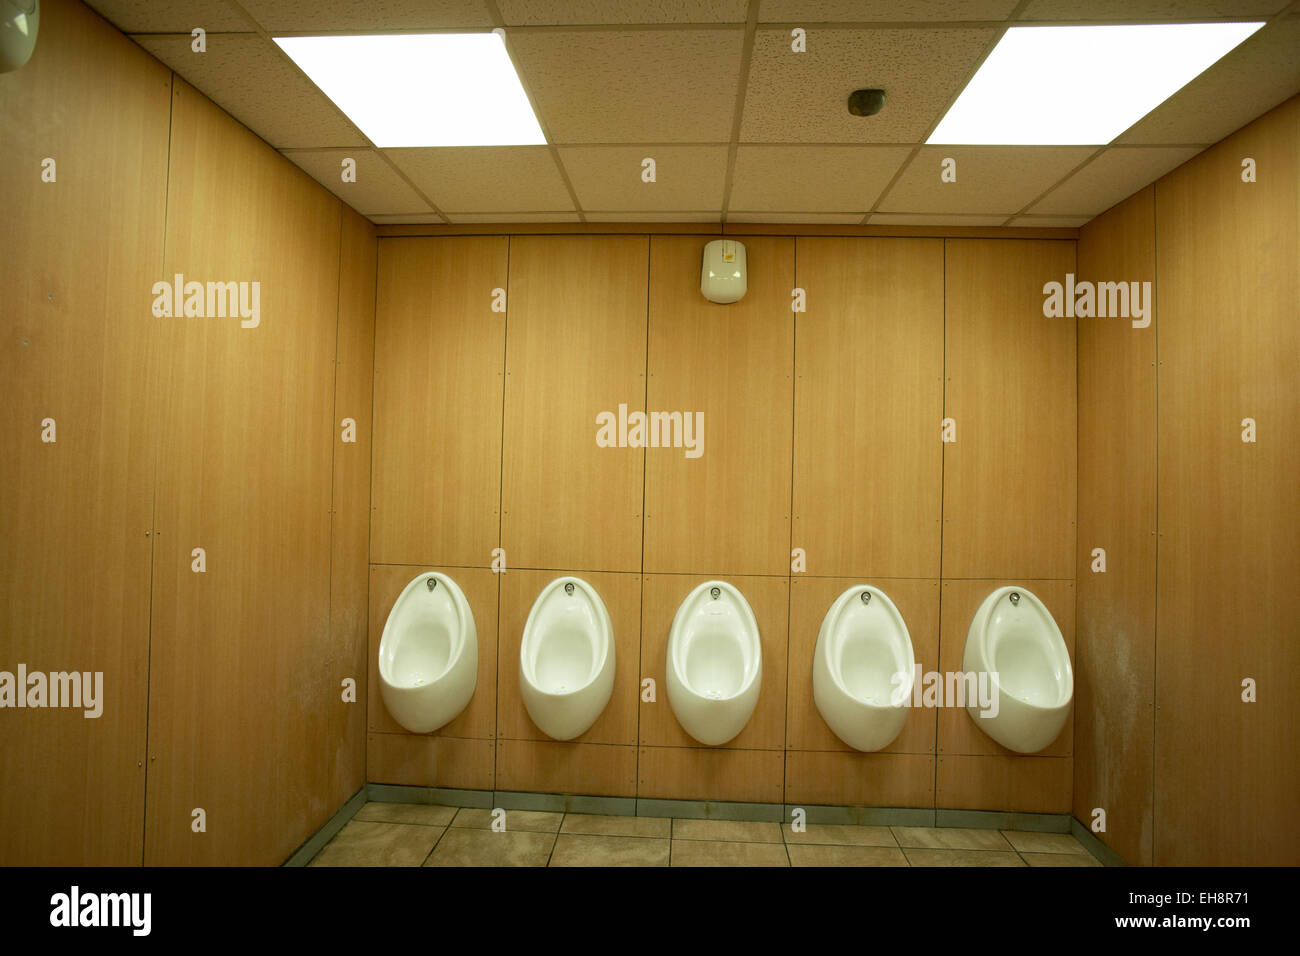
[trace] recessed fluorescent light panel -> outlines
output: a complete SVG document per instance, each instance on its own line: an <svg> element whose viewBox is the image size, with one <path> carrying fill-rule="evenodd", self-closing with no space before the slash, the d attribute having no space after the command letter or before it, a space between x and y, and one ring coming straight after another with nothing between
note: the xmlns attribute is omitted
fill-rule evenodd
<svg viewBox="0 0 1300 956"><path fill-rule="evenodd" d="M544 145L545 139L499 33L275 37L275 42L377 147Z"/></svg>
<svg viewBox="0 0 1300 956"><path fill-rule="evenodd" d="M1106 145L1263 26L1262 21L1184 24L1015 27L1007 31L926 142L931 144L1048 145Z"/></svg>

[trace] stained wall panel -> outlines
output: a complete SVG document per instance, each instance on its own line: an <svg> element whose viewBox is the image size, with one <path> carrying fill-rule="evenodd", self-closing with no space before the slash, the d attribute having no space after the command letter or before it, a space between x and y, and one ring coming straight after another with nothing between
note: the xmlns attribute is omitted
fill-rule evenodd
<svg viewBox="0 0 1300 956"><path fill-rule="evenodd" d="M506 314L492 309L505 295L508 239L501 237L387 239L380 243L375 344L375 437L371 560L376 563L487 567L498 544L500 495L502 403Z"/></svg>
<svg viewBox="0 0 1300 956"><path fill-rule="evenodd" d="M1070 578L1074 576L1076 419L1075 324L1072 318L1044 316L1044 285L1075 271L1075 243L1066 241L949 239L945 241L946 316L944 417L954 421L956 441L943 442L943 578Z"/></svg>
<svg viewBox="0 0 1300 956"><path fill-rule="evenodd" d="M1156 343L1158 317L1141 329L1122 318L1085 318L1078 321L1078 518L1073 815L1091 825L1095 808L1106 811L1106 829L1096 835L1130 863L1148 865L1152 862L1154 693L1156 586ZM1078 249L1079 278L1094 282L1153 282L1155 278L1155 188L1148 187L1082 228Z"/></svg>

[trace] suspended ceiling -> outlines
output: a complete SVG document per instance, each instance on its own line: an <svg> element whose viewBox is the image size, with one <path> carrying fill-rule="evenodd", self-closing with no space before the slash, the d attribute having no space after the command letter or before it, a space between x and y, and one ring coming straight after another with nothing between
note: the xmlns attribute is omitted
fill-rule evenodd
<svg viewBox="0 0 1300 956"><path fill-rule="evenodd" d="M89 0L90 6L359 212L377 223L604 221L855 223L879 225L1078 226L1300 91L1300 0L569 0ZM1006 28L1012 25L1147 22L1217 19L1267 20L1267 25L1106 147L924 146L924 142ZM504 27L508 47L546 135L548 146L376 149L276 46L272 35L488 29ZM850 90L883 87L887 105L875 117L851 117L844 104ZM958 182L940 184L939 163L955 158ZM341 182L341 161L350 156L357 163L357 182ZM191 30L206 30L207 52L191 52ZM806 31L806 53L791 52L791 30ZM655 159L656 183L641 182L645 157Z"/></svg>

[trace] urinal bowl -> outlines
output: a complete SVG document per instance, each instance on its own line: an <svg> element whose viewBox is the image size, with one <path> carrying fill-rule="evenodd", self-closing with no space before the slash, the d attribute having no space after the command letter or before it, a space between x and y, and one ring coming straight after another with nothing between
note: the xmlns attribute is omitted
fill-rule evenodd
<svg viewBox="0 0 1300 956"><path fill-rule="evenodd" d="M909 633L898 609L884 592L865 584L847 588L828 609L819 632L813 662L814 701L821 716L840 740L859 751L877 751L890 745L901 731L908 717L915 675L915 660Z"/></svg>
<svg viewBox="0 0 1300 956"><path fill-rule="evenodd" d="M381 696L387 710L402 727L414 733L429 733L447 724L466 708L473 694L477 677L477 634L474 618L465 596L452 579L438 572L426 572L413 579L402 591L386 621L379 648L379 672Z"/></svg>
<svg viewBox="0 0 1300 956"><path fill-rule="evenodd" d="M708 581L695 588L677 610L670 634L666 658L666 685L671 709L682 728L696 741L713 747L723 744L738 736L754 713L761 686L761 648L757 623L751 608L737 589L723 581Z"/></svg>
<svg viewBox="0 0 1300 956"><path fill-rule="evenodd" d="M1021 753L1037 753L1051 744L1061 732L1068 717L1073 697L1073 673L1064 639L1052 615L1037 597L1021 586L1003 586L989 594L971 621L963 657L963 668L967 673L988 674L987 687L996 698L996 708L983 709L978 702L967 702L967 712L983 732L1006 749Z"/></svg>
<svg viewBox="0 0 1300 956"><path fill-rule="evenodd" d="M519 684L525 708L535 725L548 736L558 740L570 740L588 731L603 711L612 695L615 673L615 651L612 621L600 596L588 583L577 577L562 577L548 584L535 601L526 624L520 652Z"/></svg>

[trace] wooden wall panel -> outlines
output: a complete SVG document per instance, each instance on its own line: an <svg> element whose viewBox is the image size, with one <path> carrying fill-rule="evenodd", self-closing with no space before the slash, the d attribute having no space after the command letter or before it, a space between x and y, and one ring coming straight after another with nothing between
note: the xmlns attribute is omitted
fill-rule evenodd
<svg viewBox="0 0 1300 956"><path fill-rule="evenodd" d="M790 499L792 435L794 243L792 239L747 238L748 292L740 302L726 305L711 304L698 290L704 238L654 237L651 241L648 411L703 415L703 441L689 457L685 447L660 447L647 450L645 482L645 568L650 571L707 574L788 574L790 567Z"/></svg>
<svg viewBox="0 0 1300 956"><path fill-rule="evenodd" d="M1075 642L1075 585L1073 581L1040 581L1020 579L1016 580L944 580L942 587L942 627L938 669L943 675L962 672L965 647L971 622L983 600L998 587L1015 584L1024 587L1040 599L1059 627L1073 666ZM1055 741L1037 754L1025 755L1004 748L980 729L963 706L945 706L937 709L938 755L1000 755L1012 760L1030 760L1070 756L1072 752L1074 707Z"/></svg>
<svg viewBox="0 0 1300 956"><path fill-rule="evenodd" d="M396 785L458 789L491 790L495 786L494 761L496 742L489 739L470 739L433 735L370 733L367 744L367 778L369 782Z"/></svg>
<svg viewBox="0 0 1300 956"><path fill-rule="evenodd" d="M146 862L153 864L277 864L337 810L329 756L338 750L342 701L330 631L331 466L338 434L334 426L334 363L339 295L340 203L187 85L177 79L173 89L165 275L183 274L193 281L260 281L260 325L244 329L239 318L160 318L164 372L153 573ZM191 810L206 810L207 833L191 831ZM192 548L206 549L206 573L192 572Z"/></svg>
<svg viewBox="0 0 1300 956"><path fill-rule="evenodd" d="M102 716L87 719L81 709L5 709L0 716L0 865L134 865L142 858L150 549L155 443L149 402L156 337L149 290L161 272L171 73L80 4L55 0L43 4L40 42L27 65L0 78L0 180L6 205L6 223L0 234L1 331L0 378L5 407L0 429L0 670L102 672ZM55 159L57 181L41 182L42 160ZM42 442L42 420L54 418L57 442Z"/></svg>
<svg viewBox="0 0 1300 956"><path fill-rule="evenodd" d="M696 747L643 747L638 750L637 794L640 798L771 803L782 803L784 755L778 751Z"/></svg>
<svg viewBox="0 0 1300 956"><path fill-rule="evenodd" d="M599 447L596 442L598 413L616 412L621 402L638 409L645 397L647 237L513 238L510 249L501 539L510 568L640 571L644 449Z"/></svg>
<svg viewBox="0 0 1300 956"><path fill-rule="evenodd" d="M1293 677L1300 665L1300 537L1295 526L1300 510L1300 448L1294 432L1300 411L1295 384L1300 380L1300 269L1300 185L1300 98L1294 98L1156 183L1157 276L1159 285L1159 507L1154 862L1159 865L1300 864L1300 832L1294 820L1300 779L1300 692ZM1242 702L1242 682L1249 677L1258 683L1257 703ZM1258 182L1242 182L1242 161L1255 159ZM1242 442L1243 420L1257 422L1257 441Z"/></svg>
<svg viewBox="0 0 1300 956"><path fill-rule="evenodd" d="M389 713L383 702L378 673L378 655L384 627L401 592L411 580L428 570L438 570L450 577L464 593L474 618L477 635L477 678L474 692L465 710L435 733L439 737L493 739L497 734L498 654L497 650L498 628L499 577L489 569L390 565L373 565L370 569L370 602L367 677L368 728L372 733L409 734Z"/></svg>
<svg viewBox="0 0 1300 956"><path fill-rule="evenodd" d="M821 751L811 752L790 750L786 754L785 800L786 804L887 807L930 808L935 807L935 757L932 750L923 754L888 752L870 753Z"/></svg>
<svg viewBox="0 0 1300 956"><path fill-rule="evenodd" d="M636 780L637 750L632 746L595 744L572 741L499 739L497 745L496 787L504 791L558 793L606 796L630 796L635 792Z"/></svg>
<svg viewBox="0 0 1300 956"><path fill-rule="evenodd" d="M797 285L808 293L808 311L797 316L793 546L805 549L809 575L937 578L939 576L943 450L936 436L943 409L944 273L942 239L797 239Z"/></svg>
<svg viewBox="0 0 1300 956"><path fill-rule="evenodd" d="M492 311L494 289L506 289L507 240L498 236L439 239L387 239L380 243L374 378L375 416L374 488L371 560L376 563L487 567L499 535L502 404L506 314Z"/></svg>
<svg viewBox="0 0 1300 956"><path fill-rule="evenodd" d="M1152 861L1152 796L1155 640L1156 468L1156 316L1146 329L1133 328L1129 320L1113 318L1078 319L1078 522L1073 815L1091 826L1094 808L1106 810L1106 830L1096 835L1130 863L1149 865ZM1078 247L1079 278L1095 282L1155 282L1155 188L1150 186L1083 227ZM1105 573L1093 571L1095 547L1105 549Z"/></svg>
<svg viewBox="0 0 1300 956"><path fill-rule="evenodd" d="M345 677L356 682L356 703L347 708L341 735L346 742L347 759L335 762L332 795L340 806L365 783L368 598L367 578L369 549L374 321L377 243L372 224L345 206L341 208L340 262L334 404L334 446L332 506L330 631L335 655L335 684L341 687ZM355 442L342 442L344 419L355 421Z"/></svg>
<svg viewBox="0 0 1300 956"><path fill-rule="evenodd" d="M939 808L1063 814L1070 811L1072 776L1071 757L1037 757L949 755L938 757L936 773L936 804Z"/></svg>
<svg viewBox="0 0 1300 956"><path fill-rule="evenodd" d="M762 653L762 681L755 709L744 729L733 740L721 746L727 749L780 750L784 747L786 712L786 681L789 598L788 578L732 576L726 580L738 589L752 608L759 628ZM642 604L641 676L656 681L656 701L640 701L640 743L644 745L705 748L688 734L677 721L668 698L665 671L668 642L672 621L682 601L706 578L683 575L645 575Z"/></svg>
<svg viewBox="0 0 1300 956"><path fill-rule="evenodd" d="M581 576L598 592L610 615L614 632L615 656L615 677L611 699L590 729L573 740L580 743L617 744L630 748L637 743L637 704L639 689L639 666L641 611L641 580L639 575L626 573L586 573ZM515 570L501 576L500 613L500 645L501 679L498 683L498 736L509 739L552 740L531 721L523 701L519 685L520 652L525 624L537 596L552 581L568 572Z"/></svg>
<svg viewBox="0 0 1300 956"><path fill-rule="evenodd" d="M812 680L814 654L822 621L835 600L848 588L864 582L851 578L817 578L798 575L791 580L789 673L786 730L786 747L794 751L838 751L850 754L860 753L840 740L825 722L815 704ZM891 579L872 582L889 596L900 612L908 629L915 659L924 673L939 669L940 584L937 580ZM936 712L935 708L912 708L897 739L882 752L934 754L936 743ZM933 768L931 764L929 786L933 785Z"/></svg>
<svg viewBox="0 0 1300 956"><path fill-rule="evenodd" d="M1076 414L1075 320L1043 316L1044 283L1065 281L1066 273L1075 271L1075 243L1066 241L946 239L946 394L944 416L956 420L956 441L944 443L943 578L1070 578L1074 577Z"/></svg>

